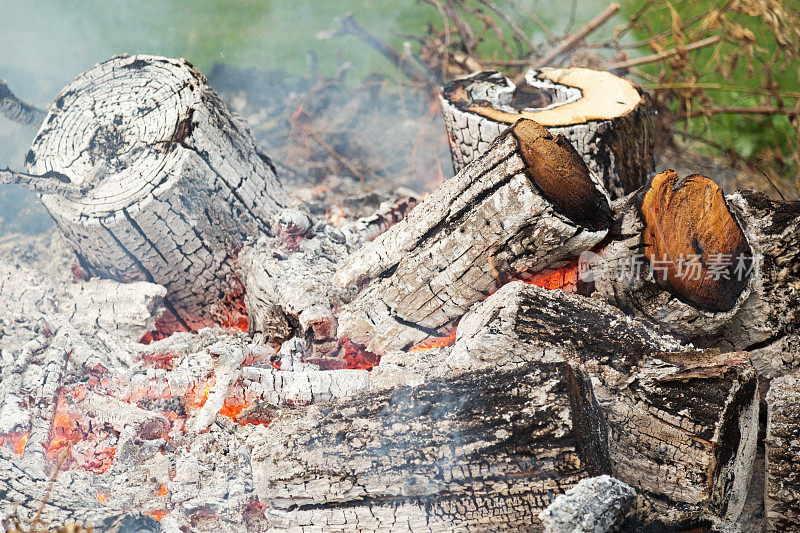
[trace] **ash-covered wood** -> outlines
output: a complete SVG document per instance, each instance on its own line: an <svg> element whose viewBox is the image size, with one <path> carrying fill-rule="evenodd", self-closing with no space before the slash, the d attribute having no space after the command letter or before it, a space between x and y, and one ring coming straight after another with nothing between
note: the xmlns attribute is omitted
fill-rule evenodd
<svg viewBox="0 0 800 533"><path fill-rule="evenodd" d="M580 68L531 70L527 73L525 84L518 87L498 72L481 72L445 85L441 96L443 117L448 131L454 168L458 171L485 151L493 140L509 125L522 118L534 120L554 134L563 134L583 158L593 175L612 198L621 197L643 185L653 168L652 107L648 96L635 84L606 72Z"/></svg>
<svg viewBox="0 0 800 533"><path fill-rule="evenodd" d="M553 503L539 515L545 533L569 533L580 532L603 533L616 530L616 526L620 526L625 516L635 508L636 492L632 487L608 475L604 475L583 480L564 494L557 497Z"/></svg>
<svg viewBox="0 0 800 533"><path fill-rule="evenodd" d="M192 329L209 324L211 305L237 289L233 275L235 254L245 238L268 229L270 216L286 202L270 161L259 154L244 123L228 111L202 75L186 61L150 56L118 56L79 76L58 95L25 160L31 174L58 172L86 192L77 198L54 194L41 195L44 205L90 274L122 281L141 280L165 285L169 293L163 302L180 326Z"/></svg>
<svg viewBox="0 0 800 533"><path fill-rule="evenodd" d="M252 460L255 486L273 527L296 530L361 529L372 531L432 531L468 529L503 530L538 527L538 515L556 496L585 477L607 471L607 458L602 452L603 435L594 428L583 427L579 420L598 417L587 377L566 363L532 363L510 371L483 370L430 381L422 385L374 393L300 413L287 413L260 432L254 441Z"/></svg>
<svg viewBox="0 0 800 533"><path fill-rule="evenodd" d="M783 532L795 530L800 524L800 446L800 375L796 372L773 380L766 398L767 406L767 432L765 441L766 451L765 499L766 530L770 532Z"/></svg>
<svg viewBox="0 0 800 533"><path fill-rule="evenodd" d="M513 367L532 360L569 360L578 362L593 380L594 392L603 410L613 475L621 480L660 498L701 506L714 516L734 521L741 513L753 464L758 426L757 375L745 354L681 349L677 341L641 320L626 317L607 304L560 291L548 291L520 282L511 282L477 306L459 324L456 343L446 364L452 368Z"/></svg>
<svg viewBox="0 0 800 533"><path fill-rule="evenodd" d="M474 304L482 300L506 279L531 275L548 267L565 264L596 244L607 234L611 213L605 198L589 179L587 170L568 143L557 142L545 129L531 121L520 121L495 140L485 154L429 195L402 221L351 255L337 270L335 280L340 287L366 287L338 314L339 334L375 353L408 347L429 337L446 336L460 317Z"/></svg>
<svg viewBox="0 0 800 533"><path fill-rule="evenodd" d="M692 176L677 187L675 172L667 171L658 176L638 194L619 201L614 206L617 220L611 241L599 254L585 259L594 266L588 274L597 294L627 313L648 319L679 336L701 346L719 347L722 351L739 350L757 351L753 360L762 374L772 375L800 363L792 353L800 343L797 338L800 323L797 312L800 295L800 202L773 201L760 194L745 191L722 197L720 189L707 178Z"/></svg>

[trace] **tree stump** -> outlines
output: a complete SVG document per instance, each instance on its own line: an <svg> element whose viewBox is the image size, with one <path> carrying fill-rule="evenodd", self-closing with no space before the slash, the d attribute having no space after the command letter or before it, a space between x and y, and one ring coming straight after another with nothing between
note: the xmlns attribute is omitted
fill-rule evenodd
<svg viewBox="0 0 800 533"><path fill-rule="evenodd" d="M340 286L367 286L339 315L339 336L364 345L369 351L382 354L391 349L407 348L429 337L446 336L460 317L474 304L482 300L508 279L533 275L547 267L567 263L602 240L608 232L611 213L606 198L590 179L588 169L572 146L561 138L555 138L533 121L522 120L498 137L484 154L428 196L403 220L350 256L338 270L335 279Z"/></svg>
<svg viewBox="0 0 800 533"><path fill-rule="evenodd" d="M25 160L30 173L57 175L81 188L78 195L42 194L41 201L77 254L83 267L92 275L123 281L143 280L164 285L169 290L164 303L179 327L193 330L209 324L212 305L236 290L233 259L245 238L269 229L270 217L286 202L271 162L257 150L243 121L229 112L200 72L185 60L142 56L117 56L80 75L57 96Z"/></svg>
<svg viewBox="0 0 800 533"><path fill-rule="evenodd" d="M653 169L652 107L648 96L635 84L606 72L580 68L531 70L526 75L526 85L518 87L498 72L491 71L481 72L445 85L441 96L443 116L449 137L454 168L458 171L485 151L494 138L508 126L521 118L533 120L545 127L554 135L563 134L580 153L593 175L614 200L642 186Z"/></svg>

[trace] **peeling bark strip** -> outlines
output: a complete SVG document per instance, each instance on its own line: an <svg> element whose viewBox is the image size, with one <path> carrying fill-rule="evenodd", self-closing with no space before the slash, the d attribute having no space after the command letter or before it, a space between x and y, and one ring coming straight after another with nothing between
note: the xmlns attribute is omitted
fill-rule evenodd
<svg viewBox="0 0 800 533"><path fill-rule="evenodd" d="M258 435L251 457L255 488L273 526L297 531L326 530L336 527L369 531L519 530L539 527L538 514L557 496L583 478L606 472L607 456L598 465L593 455L586 453L584 444L603 441L600 432L589 433L576 426L576 418L598 418L596 401L577 403L572 398L585 392L571 390L571 384L584 383L592 393L586 377L566 363L533 363L511 371L487 370L431 381L417 387L405 387L366 395L276 419Z"/></svg>
<svg viewBox="0 0 800 533"><path fill-rule="evenodd" d="M797 436L800 432L800 374L794 373L773 380L766 398L767 407L766 465L765 498L766 530L770 532L779 532L794 531L800 523L800 461L800 441Z"/></svg>
<svg viewBox="0 0 800 533"><path fill-rule="evenodd" d="M494 71L481 72L447 84L442 91L442 112L449 135L454 168L458 171L485 151L491 142L509 125L522 118L533 120L545 127L554 135L563 134L582 156L591 172L612 198L621 197L641 186L653 170L652 112L649 97L637 85L609 73L581 68L531 70L526 75L527 84L516 87L513 82Z"/></svg>
<svg viewBox="0 0 800 533"><path fill-rule="evenodd" d="M658 175L638 194L619 201L615 206L617 228L611 241L592 261L597 263L591 274L597 294L626 312L645 318L698 345L718 347L722 350L759 350L754 359L760 372L769 374L784 366L797 366L800 359L791 352L799 346L800 318L800 202L770 201L763 195L745 191L724 197L721 190L707 178L695 175L679 183L673 170Z"/></svg>
<svg viewBox="0 0 800 533"><path fill-rule="evenodd" d="M446 336L460 317L473 305L495 290L499 283L513 277L533 274L547 267L566 263L596 244L606 235L610 220L610 211L605 198L588 179L585 167L568 144L557 143L545 129L530 121L520 121L495 140L485 154L442 185L410 212L406 218L350 256L337 271L335 281L342 287L369 284L338 316L340 337L346 337L375 353L408 347L432 336Z"/></svg>
<svg viewBox="0 0 800 533"><path fill-rule="evenodd" d="M54 172L65 175L86 192L76 198L55 194L42 194L42 201L91 274L123 281L140 280L163 284L169 291L164 304L185 325L194 329L207 324L207 308L232 290L233 257L245 238L268 228L270 217L286 200L269 161L260 157L244 123L228 111L201 73L184 60L145 56L118 56L79 76L58 95L25 161L31 174Z"/></svg>
<svg viewBox="0 0 800 533"><path fill-rule="evenodd" d="M533 360L557 361L565 359L578 363L592 380L594 392L604 414L603 424L607 425L612 475L648 493L672 501L699 505L715 516L735 520L742 509L753 464L758 428L757 377L745 354L720 354L716 351L681 351L677 341L641 320L626 317L607 304L561 291L548 291L520 282L511 282L481 303L460 321L456 341L447 364L451 369L513 368Z"/></svg>

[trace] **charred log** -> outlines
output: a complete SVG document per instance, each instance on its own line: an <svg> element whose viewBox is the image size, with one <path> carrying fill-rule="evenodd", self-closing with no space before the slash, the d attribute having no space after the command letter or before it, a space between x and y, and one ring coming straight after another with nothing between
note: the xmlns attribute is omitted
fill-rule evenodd
<svg viewBox="0 0 800 533"><path fill-rule="evenodd" d="M525 85L518 86L497 72L482 72L447 84L442 93L442 113L448 130L454 167L457 171L484 152L492 141L509 125L522 118L533 120L545 127L554 135L563 134L577 150L601 186L614 198L621 197L643 185L653 168L653 146L650 99L637 85L609 73L580 68L534 70L527 73Z"/></svg>
<svg viewBox="0 0 800 533"><path fill-rule="evenodd" d="M82 195L42 194L42 202L90 274L125 281L141 280L162 284L170 291L164 302L173 319L184 328L194 329L209 324L211 305L237 289L233 277L235 253L246 237L267 230L270 217L286 200L268 159L260 157L245 125L225 108L202 74L185 61L149 56L118 56L77 77L57 97L25 161L31 174L59 173L81 189Z"/></svg>
<svg viewBox="0 0 800 533"><path fill-rule="evenodd" d="M614 209L618 213L614 236L599 255L587 258L589 279L600 296L628 313L648 319L669 331L700 346L718 347L723 350L755 350L754 361L762 374L772 375L797 364L791 352L800 342L797 337L800 321L797 310L800 299L800 243L798 239L800 224L800 202L771 201L762 195L746 191L723 197L722 192L710 179L695 174L679 182L674 171L664 171L639 193L618 202Z"/></svg>
<svg viewBox="0 0 800 533"><path fill-rule="evenodd" d="M607 471L608 466L603 434L595 428L585 428L579 421L599 417L587 377L566 363L532 363L510 371L484 370L431 381L420 386L374 393L296 414L286 414L266 428L255 443L252 459L255 486L261 501L267 505L267 516L276 527L304 530L357 527L373 531L431 531L460 529L513 530L538 526L538 515L553 498L583 478Z"/></svg>
<svg viewBox="0 0 800 533"><path fill-rule="evenodd" d="M448 364L452 368L509 368L533 360L557 361L566 359L577 362L593 380L595 393L604 413L603 423L607 425L612 476L663 500L701 506L714 516L734 521L742 509L753 464L758 426L757 375L745 355L681 349L676 340L638 319L628 318L604 303L559 291L549 291L514 281L499 290L462 319Z"/></svg>
<svg viewBox="0 0 800 533"><path fill-rule="evenodd" d="M364 290L342 310L339 316L339 335L366 346L369 351L380 353L393 349L406 348L429 337L446 336L460 317L474 304L483 299L507 279L531 275L550 266L565 264L603 239L609 227L610 213L605 197L590 180L588 170L570 145L531 121L522 120L495 140L485 154L427 197L401 222L351 255L336 273L336 282L342 287L365 286Z"/></svg>

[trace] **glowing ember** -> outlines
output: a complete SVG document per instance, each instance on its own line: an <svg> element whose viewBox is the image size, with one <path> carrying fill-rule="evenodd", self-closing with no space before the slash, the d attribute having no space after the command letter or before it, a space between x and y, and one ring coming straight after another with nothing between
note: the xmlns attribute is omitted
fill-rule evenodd
<svg viewBox="0 0 800 533"><path fill-rule="evenodd" d="M547 270L536 274L532 277L522 281L549 290L562 289L571 292L575 292L577 286L578 276L578 267L577 263L572 263L562 268L554 270Z"/></svg>
<svg viewBox="0 0 800 533"><path fill-rule="evenodd" d="M157 510L155 511L143 513L151 517L158 521L161 521L167 514L168 513L164 510Z"/></svg>
<svg viewBox="0 0 800 533"><path fill-rule="evenodd" d="M166 487L166 486L162 484L160 487L160 490L158 494L157 493L157 497L161 497L166 496L170 493L169 492Z"/></svg>
<svg viewBox="0 0 800 533"><path fill-rule="evenodd" d="M13 445L14 452L17 456L22 457L25 446L28 440L29 432L22 433L12 433L5 436L0 436L0 446L5 446L9 443Z"/></svg>
<svg viewBox="0 0 800 533"><path fill-rule="evenodd" d="M185 398L184 405L188 410L195 410L203 407L207 399L211 388L215 382L214 378L203 381L195 385L190 389Z"/></svg>
<svg viewBox="0 0 800 533"><path fill-rule="evenodd" d="M454 328L453 331L446 336L429 339L421 342L411 347L409 351L417 352L429 350L448 346L454 343L456 338L456 331Z"/></svg>
<svg viewBox="0 0 800 533"><path fill-rule="evenodd" d="M350 369L359 369L372 370L373 367L378 365L380 360L380 356L365 350L363 346L352 342L347 338L342 338L342 347L344 352L343 357L345 364L345 368Z"/></svg>
<svg viewBox="0 0 800 533"><path fill-rule="evenodd" d="M100 503L104 503L110 498L110 494L108 492L100 491L96 493L96 497L97 499Z"/></svg>

